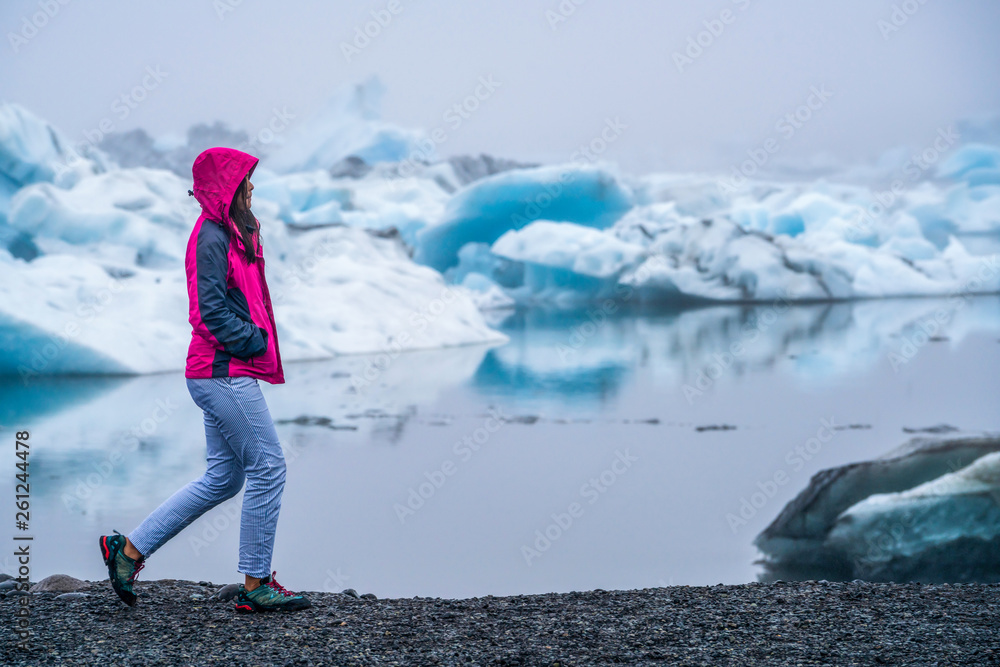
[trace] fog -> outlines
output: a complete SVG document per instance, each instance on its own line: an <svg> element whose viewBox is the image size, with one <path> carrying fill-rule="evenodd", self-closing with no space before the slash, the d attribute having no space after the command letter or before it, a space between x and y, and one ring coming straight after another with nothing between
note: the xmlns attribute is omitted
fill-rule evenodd
<svg viewBox="0 0 1000 667"><path fill-rule="evenodd" d="M0 49L0 98L21 104L54 123L75 142L110 118L114 131L142 127L155 135L180 135L193 123L219 119L253 133L278 112L303 119L339 87L377 75L384 84L383 117L402 126L445 127L448 110L479 89L480 98L439 148L442 155L483 152L521 160L562 161L598 134L610 118L626 128L604 156L630 171L724 169L771 137L781 136L783 161L867 163L892 146L922 147L933 141L939 129L962 118L991 116L1000 110L1000 43L994 38L1000 23L1000 4L986 0L945 3L937 0L841 0L837 2L786 0L639 1L515 0L488 2L265 2L261 0L179 0L168 2L4 1L0 14L6 44ZM777 123L797 111L809 118L790 136L779 135ZM144 99L123 108L120 99L145 81Z"/></svg>

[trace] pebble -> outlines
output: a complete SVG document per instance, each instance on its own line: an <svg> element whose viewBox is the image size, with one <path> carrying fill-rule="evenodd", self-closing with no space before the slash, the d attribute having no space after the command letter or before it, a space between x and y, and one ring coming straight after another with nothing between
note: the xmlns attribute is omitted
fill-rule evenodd
<svg viewBox="0 0 1000 667"><path fill-rule="evenodd" d="M352 588L349 588L342 591L341 594L344 595L355 598L359 598L357 591Z"/></svg>
<svg viewBox="0 0 1000 667"><path fill-rule="evenodd" d="M139 602L133 609L122 604L106 581L90 582L90 593L43 594L30 598L32 651L18 651L14 632L0 633L0 665L14 667L41 666L239 664L293 665L576 665L603 664L630 665L828 665L1000 664L996 621L1000 584L948 586L881 584L833 588L788 581L782 585L673 586L640 590L450 599L432 598L366 599L366 604L344 604L351 593L307 592L314 607L292 613L237 615L231 606L190 601L196 582L169 580L138 581ZM0 619L9 619L20 600L0 599Z"/></svg>

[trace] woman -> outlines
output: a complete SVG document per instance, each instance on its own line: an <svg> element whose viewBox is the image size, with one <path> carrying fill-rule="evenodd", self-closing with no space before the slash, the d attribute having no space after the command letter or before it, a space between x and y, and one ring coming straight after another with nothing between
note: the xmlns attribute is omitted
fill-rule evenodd
<svg viewBox="0 0 1000 667"><path fill-rule="evenodd" d="M127 536L117 533L100 537L100 545L113 589L127 605L135 605L134 582L147 557L202 514L238 493L246 479L241 521L239 569L246 577L236 597L237 612L302 609L312 605L306 597L290 593L276 582L269 566L285 477L285 462L277 435L257 379L276 384L284 382L275 324L265 276L258 222L250 211L253 186L249 180L259 160L250 155L228 148L212 148L201 153L193 164L194 195L203 208L188 242L185 262L193 332L185 372L187 387L196 404L203 409L207 444L207 469L203 476L176 492Z"/></svg>

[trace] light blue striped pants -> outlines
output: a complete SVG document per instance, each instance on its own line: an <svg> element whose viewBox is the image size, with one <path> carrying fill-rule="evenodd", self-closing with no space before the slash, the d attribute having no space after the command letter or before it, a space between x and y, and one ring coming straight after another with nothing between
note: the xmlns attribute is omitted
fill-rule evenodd
<svg viewBox="0 0 1000 667"><path fill-rule="evenodd" d="M175 493L150 514L128 537L138 551L147 557L204 513L238 493L246 480L242 509L240 536L239 571L249 576L262 578L270 574L274 538L285 479L286 465L274 425L256 378L239 376L187 380L188 389L196 404L203 409L207 446L207 468L204 474Z"/></svg>

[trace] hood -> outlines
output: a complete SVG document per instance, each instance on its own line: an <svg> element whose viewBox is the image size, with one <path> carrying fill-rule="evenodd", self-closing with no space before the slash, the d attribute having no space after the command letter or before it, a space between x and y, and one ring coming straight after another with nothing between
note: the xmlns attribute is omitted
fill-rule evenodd
<svg viewBox="0 0 1000 667"><path fill-rule="evenodd" d="M194 184L193 193L208 218L223 222L232 233L236 230L229 216L229 208L235 193L243 179L252 174L258 162L258 158L238 150L221 147L206 149L195 159L192 170Z"/></svg>

